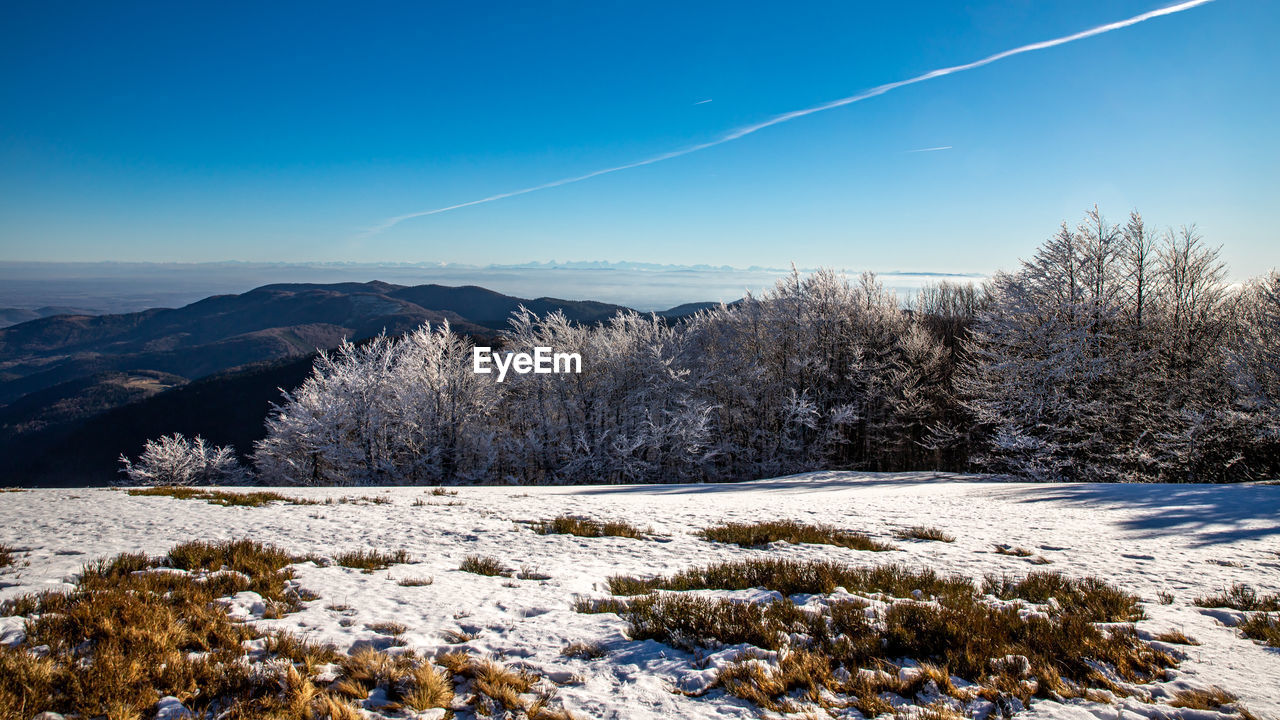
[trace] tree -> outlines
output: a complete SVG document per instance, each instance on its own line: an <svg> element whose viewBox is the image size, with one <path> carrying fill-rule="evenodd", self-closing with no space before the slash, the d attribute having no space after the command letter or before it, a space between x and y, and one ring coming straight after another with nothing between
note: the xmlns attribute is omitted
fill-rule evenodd
<svg viewBox="0 0 1280 720"><path fill-rule="evenodd" d="M212 446L198 435L191 441L181 434L176 433L156 440L147 440L142 453L136 462L123 455L119 459L123 466L121 471L127 478L126 484L156 486L229 485L246 483L248 477L236 458L234 450L231 446Z"/></svg>
<svg viewBox="0 0 1280 720"><path fill-rule="evenodd" d="M1035 479L1113 480L1122 478L1119 452L1141 432L1142 419L1132 414L1133 403L1126 402L1127 376L1141 361L1123 334L1121 232L1105 222L1096 207L1074 231L1065 224L1015 273L996 273L987 288L991 306L979 317L970 358L960 382L967 403L983 432L982 448L975 459L981 467Z"/></svg>

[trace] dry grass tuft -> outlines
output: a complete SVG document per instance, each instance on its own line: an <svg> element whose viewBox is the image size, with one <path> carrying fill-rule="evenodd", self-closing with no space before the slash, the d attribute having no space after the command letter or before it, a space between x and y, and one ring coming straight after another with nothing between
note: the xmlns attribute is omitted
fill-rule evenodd
<svg viewBox="0 0 1280 720"><path fill-rule="evenodd" d="M266 638L265 649L268 654L275 657L287 659L292 663L303 666L309 673L322 665L337 662L340 657L335 647L330 644L321 644L282 630L274 632Z"/></svg>
<svg viewBox="0 0 1280 720"><path fill-rule="evenodd" d="M446 643L451 644L463 644L471 641L475 639L478 635L462 630L451 630L444 633Z"/></svg>
<svg viewBox="0 0 1280 720"><path fill-rule="evenodd" d="M321 504L317 501L287 496L271 491L260 491L240 493L179 486L159 486L157 487L137 488L128 490L129 496L165 496L184 500L188 499L203 500L215 505L230 506L258 507L275 502L297 505L313 505Z"/></svg>
<svg viewBox="0 0 1280 720"><path fill-rule="evenodd" d="M436 662L443 667L452 675L462 675L472 661L471 655L464 650L458 650L440 654L436 658Z"/></svg>
<svg viewBox="0 0 1280 720"><path fill-rule="evenodd" d="M587 518L562 515L549 520L531 524L532 529L539 534L567 534L583 537L623 537L637 539L647 539L648 533L633 525L620 521L600 522Z"/></svg>
<svg viewBox="0 0 1280 720"><path fill-rule="evenodd" d="M380 634L394 636L402 635L408 631L408 627L402 623L387 621L373 623L366 625L368 629Z"/></svg>
<svg viewBox="0 0 1280 720"><path fill-rule="evenodd" d="M996 544L992 546L996 553L1009 556L1024 558L1028 558L1034 556L1034 552L1026 548L1020 546L1016 547L1005 544Z"/></svg>
<svg viewBox="0 0 1280 720"><path fill-rule="evenodd" d="M1199 642L1179 630L1170 630L1153 636L1153 640L1166 643L1193 646L1199 646Z"/></svg>
<svg viewBox="0 0 1280 720"><path fill-rule="evenodd" d="M514 575L517 579L539 581L547 580L551 579L551 575L540 571L536 566L528 565L522 567L520 571Z"/></svg>
<svg viewBox="0 0 1280 720"><path fill-rule="evenodd" d="M668 577L642 579L626 576L609 577L610 591L616 595L640 595L656 589L681 591L703 589L742 590L760 587L787 595L798 594L827 594L842 586L850 592L867 593L882 593L898 597L912 597L915 590L926 596L972 595L977 591L971 580L961 576L945 576L928 569L916 570L900 564L887 564L867 568L822 561L805 562L773 558L720 563L684 571Z"/></svg>
<svg viewBox="0 0 1280 720"><path fill-rule="evenodd" d="M468 555L460 565L459 570L487 576L509 576L510 572L502 562L496 558L476 555Z"/></svg>
<svg viewBox="0 0 1280 720"><path fill-rule="evenodd" d="M338 553L334 557L334 561L340 566L359 569L367 573L387 568L394 564L412 563L411 557L404 549L386 553L375 550L361 550Z"/></svg>
<svg viewBox="0 0 1280 720"><path fill-rule="evenodd" d="M574 608L576 612L586 614L597 614L608 613L621 614L627 608L627 601L614 598L599 598L577 597L574 602Z"/></svg>
<svg viewBox="0 0 1280 720"><path fill-rule="evenodd" d="M1124 592L1095 577L1072 578L1056 572L1035 571L1020 579L988 575L983 582L983 592L1005 600L1021 599L1040 604L1049 603L1052 598L1065 612L1082 616L1092 622L1134 622L1145 617L1138 597Z"/></svg>
<svg viewBox="0 0 1280 720"><path fill-rule="evenodd" d="M311 704L311 711L318 720L364 720L364 716L357 707L349 702L340 700L326 694L318 696ZM301 717L310 717L310 714L305 714Z"/></svg>
<svg viewBox="0 0 1280 720"><path fill-rule="evenodd" d="M85 716L138 717L164 694L193 699L193 710L202 711L218 698L253 698L259 691L244 662L243 642L256 636L251 627L232 622L214 599L252 588L281 600L290 597L283 568L292 558L279 549L246 541L214 543L188 543L174 548L167 559L170 565L193 573L151 571L161 562L136 553L87 564L71 590L26 596L4 604L5 613L27 615L27 637L18 647L1 649L4 681L0 685L0 707L20 708L27 717L45 711ZM280 636L267 644L287 654L323 653ZM43 658L34 658L27 648L45 646ZM226 568L237 572L211 572Z"/></svg>
<svg viewBox="0 0 1280 720"><path fill-rule="evenodd" d="M951 543L955 541L955 537L938 528L923 526L915 526L899 530L894 534L898 539L909 540L939 541L940 542Z"/></svg>
<svg viewBox="0 0 1280 720"><path fill-rule="evenodd" d="M1244 611L1262 611L1267 612L1280 611L1280 594L1263 595L1258 593L1256 589L1246 584L1237 583L1216 595L1198 598L1193 601L1196 606L1211 608L1229 608Z"/></svg>
<svg viewBox="0 0 1280 720"><path fill-rule="evenodd" d="M0 543L0 568L8 567L14 565L16 560L16 554L17 550L14 548Z"/></svg>
<svg viewBox="0 0 1280 720"><path fill-rule="evenodd" d="M1230 714L1237 714L1246 720L1258 720L1255 716L1246 708L1238 702L1238 698L1234 694L1215 686L1207 689L1183 690L1177 691L1173 700L1169 703L1172 707L1212 711Z"/></svg>
<svg viewBox="0 0 1280 720"><path fill-rule="evenodd" d="M435 708L449 708L454 698L454 690L450 677L429 663L424 663L411 670L409 674L410 686L405 692L402 699L404 705L419 712Z"/></svg>
<svg viewBox="0 0 1280 720"><path fill-rule="evenodd" d="M574 641L561 650L561 656L586 660L593 660L602 658L607 656L608 652L601 644L593 642Z"/></svg>
<svg viewBox="0 0 1280 720"><path fill-rule="evenodd" d="M789 520L751 523L729 523L704 529L695 534L709 541L735 544L745 548L758 547L780 541L795 544L807 543L831 545L866 551L887 551L898 550L895 546L874 540L862 533L841 530L827 525L812 525Z"/></svg>
<svg viewBox="0 0 1280 720"><path fill-rule="evenodd" d="M1240 630L1245 637L1262 642L1273 648L1280 648L1280 617L1274 617L1268 613L1256 613L1248 618L1245 622L1240 625Z"/></svg>
<svg viewBox="0 0 1280 720"><path fill-rule="evenodd" d="M1106 666L1125 682L1142 683L1162 679L1176 659L1143 641L1131 624L1102 625L1141 617L1137 599L1092 578L1078 580L1040 571L1020 580L988 578L982 592L969 580L893 565L859 569L833 563L762 560L718 564L656 579L613 578L613 591L633 596L613 609L629 622L629 636L636 640L651 639L693 651L743 644L777 653L775 661L749 652L723 668L715 685L772 712L798 713L811 704L825 709L853 706L868 717L894 711L881 696L891 692L916 703L946 695L958 699L1016 697L1025 703L1033 697L1085 697L1091 690L1114 691L1117 685L1097 669ZM652 590L745 589L755 587L773 589L784 595L832 592L837 587L864 594L878 594L889 604L877 610L862 600L837 601L814 607L800 607L787 598L762 603ZM1025 613L1018 603L996 605L982 593L1047 605L1047 612ZM951 718L956 713L944 705L914 711L912 717ZM915 674L899 677L896 666L906 657L919 663ZM950 680L954 674L978 685L962 691Z"/></svg>
<svg viewBox="0 0 1280 720"><path fill-rule="evenodd" d="M430 495L438 497L447 496L454 496L458 495L458 491L454 490L447 490L442 487L434 487L429 493Z"/></svg>
<svg viewBox="0 0 1280 720"><path fill-rule="evenodd" d="M231 621L219 599L252 587L284 612L300 600L287 566L297 559L276 547L243 540L183 543L162 559L129 553L87 564L71 590L22 596L4 604L5 613L26 615L27 638L16 646L0 646L0 720L26 720L45 711L74 717L140 720L153 715L156 702L165 695L177 696L194 716L224 720L361 720L364 716L357 704L380 692L388 709L450 708L454 701L453 672L470 677L479 710L501 708L544 720L570 717L562 710L551 709L548 695L528 693L537 677L493 663L480 667L463 652L438 658L446 673L411 652L391 654L366 648L348 655L293 634L277 631L263 636L251 625ZM399 623L374 623L369 629L397 635L406 631ZM336 663L338 676L321 684L316 673Z"/></svg>
<svg viewBox="0 0 1280 720"><path fill-rule="evenodd" d="M574 720L568 711L551 707L553 697L549 691L538 691L539 676L523 669L509 667L493 660L475 658L464 652L460 651L439 655L435 660L451 674L469 681L470 696L466 701L478 717L525 717L529 720Z"/></svg>
<svg viewBox="0 0 1280 720"><path fill-rule="evenodd" d="M938 702L923 706L911 706L893 709L894 720L968 720L967 716L942 702Z"/></svg>
<svg viewBox="0 0 1280 720"><path fill-rule="evenodd" d="M433 577L426 576L424 577L405 577L397 580L397 585L404 587L420 587L432 585L434 581Z"/></svg>

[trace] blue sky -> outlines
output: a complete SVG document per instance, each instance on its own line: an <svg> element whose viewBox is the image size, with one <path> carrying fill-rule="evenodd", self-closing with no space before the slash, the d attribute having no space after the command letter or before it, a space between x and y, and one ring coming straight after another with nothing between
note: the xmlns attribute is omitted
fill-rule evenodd
<svg viewBox="0 0 1280 720"><path fill-rule="evenodd" d="M1280 108L1280 4L1265 0L1222 0L1064 46L1022 55L762 130L745 138L663 162L368 231L392 217L469 201L628 163L714 139L735 128L937 69L1133 16L1170 4L1145 0L1023 0L1014 2L792 3L384 3L365 10L349 3L6 3L0 13L0 260L317 261L498 263L598 259L690 264L837 266L852 269L981 272L1014 265L1064 220L1074 221L1095 202L1116 222L1136 206L1157 225L1197 224L1241 277L1280 265L1280 144L1274 131Z"/></svg>

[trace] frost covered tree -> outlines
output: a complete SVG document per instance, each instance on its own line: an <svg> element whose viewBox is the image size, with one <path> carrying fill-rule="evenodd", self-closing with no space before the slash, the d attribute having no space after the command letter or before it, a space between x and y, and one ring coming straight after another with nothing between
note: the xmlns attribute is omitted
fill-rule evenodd
<svg viewBox="0 0 1280 720"><path fill-rule="evenodd" d="M1266 276L1253 280L1246 287L1241 297L1240 312L1242 320L1239 340L1232 355L1233 379L1236 383L1246 407L1268 414L1275 420L1280 420L1280 273L1273 271Z"/></svg>
<svg viewBox="0 0 1280 720"><path fill-rule="evenodd" d="M1065 225L1014 273L998 273L989 281L990 308L982 314L975 333L970 362L961 383L977 422L985 429L986 445L975 458L981 466L1034 479L1116 480L1115 434L1131 432L1132 419L1116 414L1122 402L1124 372L1135 358L1124 345L1119 301L1119 232L1104 223L1095 208L1075 230Z"/></svg>
<svg viewBox="0 0 1280 720"><path fill-rule="evenodd" d="M580 374L509 374L504 382L471 371L471 343L446 327L420 330L402 338L378 338L321 355L310 378L284 398L268 419L268 435L256 446L255 461L263 480L276 483L357 484L464 482L565 483L588 482L677 482L744 479L822 467L937 466L937 452L922 442L951 406L947 350L933 334L919 327L872 275L854 282L827 270L806 277L794 274L763 295L707 311L681 324L626 311L598 325L580 325L555 312L541 317L522 309L502 337L502 352L531 352L539 346L581 356Z"/></svg>
<svg viewBox="0 0 1280 720"><path fill-rule="evenodd" d="M1014 273L998 273L989 283L990 305L980 316L960 384L981 434L973 459L982 467L1036 479L1201 481L1244 478L1250 473L1240 440L1251 420L1239 414L1226 363L1238 320L1217 249L1205 246L1192 227L1155 236L1135 211L1123 228L1108 225L1095 207L1075 229L1065 226Z"/></svg>
<svg viewBox="0 0 1280 720"><path fill-rule="evenodd" d="M504 337L506 350L527 353L540 346L581 355L583 372L569 375L531 374L508 378L498 409L507 426L501 450L505 479L517 482L561 483L580 482L678 482L702 479L710 454L709 404L696 395L685 336L656 317L624 312L592 328L569 322L560 312L540 318L522 308Z"/></svg>
<svg viewBox="0 0 1280 720"><path fill-rule="evenodd" d="M983 287L948 284L927 287L906 307L870 273L851 279L836 272L792 273L768 290L676 322L628 311L596 324L575 324L559 312L540 316L521 308L499 340L498 353L532 352L540 346L581 356L580 374L476 374L472 368L472 343L446 326L344 346L320 356L310 377L274 408L253 457L260 477L271 483L350 484L507 482L532 484L731 481L828 468L886 470L982 468L1036 479L1205 481L1251 477L1275 464L1277 280L1273 277L1235 295L1225 285L1216 249L1205 247L1193 230L1157 234L1134 212L1123 227L1109 225L1095 207L1077 227L1064 227L1014 272L998 273Z"/></svg>
<svg viewBox="0 0 1280 720"><path fill-rule="evenodd" d="M142 453L136 462L122 454L119 459L122 465L121 473L127 478L122 484L160 486L192 486L245 484L248 477L231 446L216 446L209 444L199 434L191 441L181 434L176 433L156 440L147 440Z"/></svg>
<svg viewBox="0 0 1280 720"><path fill-rule="evenodd" d="M334 352L319 355L311 376L274 407L267 421L267 437L256 445L254 459L263 481L276 484L341 485L413 484L465 481L482 477L492 458L492 432L488 417L494 394L491 381L470 371L470 344L452 332L446 324L434 330L425 327L397 340L382 335L360 345L346 342Z"/></svg>
<svg viewBox="0 0 1280 720"><path fill-rule="evenodd" d="M1240 296L1238 304L1239 330L1229 356L1230 377L1238 399L1238 411L1229 418L1236 427L1243 421L1246 425L1235 435L1236 443L1247 453L1250 468L1259 477L1275 476L1280 470L1280 273L1272 271L1265 276L1248 282Z"/></svg>
<svg viewBox="0 0 1280 720"><path fill-rule="evenodd" d="M717 463L721 478L759 477L823 467L857 467L876 469L930 467L937 455L919 442L930 425L943 420L947 411L950 374L942 371L947 355L938 337L920 330L892 293L886 292L873 275L865 274L855 282L828 269L804 276L794 272L766 293L703 313L686 325L702 371L698 386L713 408Z"/></svg>

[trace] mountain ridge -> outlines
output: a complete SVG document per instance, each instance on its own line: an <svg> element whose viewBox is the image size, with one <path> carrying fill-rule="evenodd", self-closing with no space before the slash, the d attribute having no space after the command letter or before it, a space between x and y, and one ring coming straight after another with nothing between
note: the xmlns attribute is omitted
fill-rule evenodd
<svg viewBox="0 0 1280 720"><path fill-rule="evenodd" d="M492 345L520 306L540 315L561 311L572 322L595 324L631 308L611 303L546 297L519 298L474 285L402 285L377 280L365 282L266 284L243 293L213 295L177 308L153 308L131 313L49 315L0 329L0 482L28 484L95 482L106 482L113 478L117 453L137 454L144 439L173 432L198 433L219 444L234 444L244 453L258 437L269 405L307 376L316 351L331 349L346 339L358 342L382 333L401 334L425 324L449 323L453 330ZM675 321L717 303L687 303L655 314Z"/></svg>

